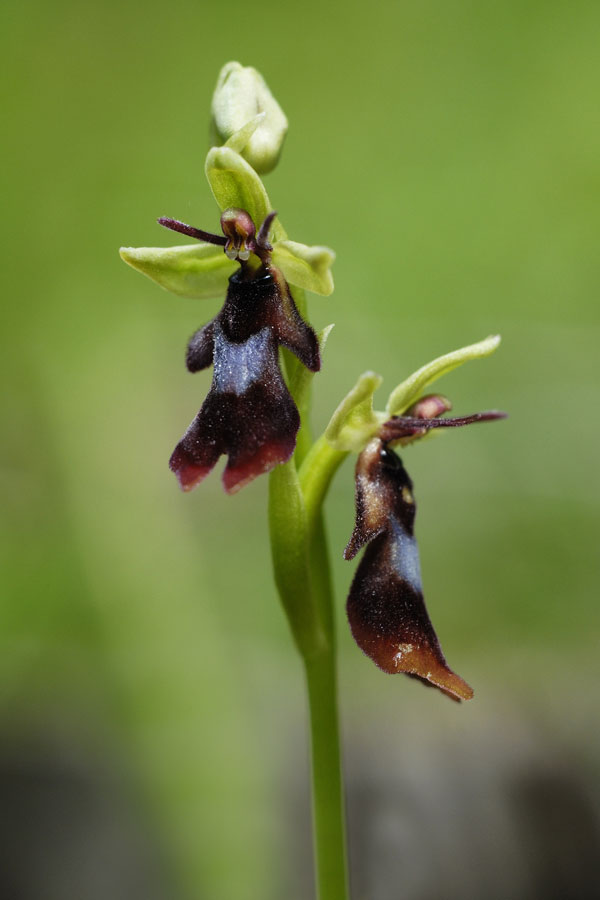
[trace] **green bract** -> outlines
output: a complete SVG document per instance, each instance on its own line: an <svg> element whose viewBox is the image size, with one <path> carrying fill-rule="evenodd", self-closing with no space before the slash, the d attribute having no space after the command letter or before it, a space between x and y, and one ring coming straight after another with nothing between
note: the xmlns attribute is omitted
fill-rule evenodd
<svg viewBox="0 0 600 900"><path fill-rule="evenodd" d="M278 162L288 126L287 118L271 93L264 79L256 69L242 66L239 62L229 62L221 69L212 101L212 131L216 142L230 142L233 135L239 136L235 148L252 166L258 172L264 174L271 171ZM245 130L251 119L257 123L247 134Z"/></svg>
<svg viewBox="0 0 600 900"><path fill-rule="evenodd" d="M373 372L367 372L360 377L357 383L336 409L325 432L325 438L335 450L361 452L378 431L382 424L392 417L401 415L421 397L426 387L464 362L485 357L494 352L500 342L500 336L491 336L482 341L457 350L435 359L418 370L392 391L384 412L373 411L373 395L383 380Z"/></svg>
<svg viewBox="0 0 600 900"><path fill-rule="evenodd" d="M237 268L237 264L226 257L221 247L197 241L192 245L164 248L121 248L120 254L124 261L152 279L162 287L181 296L198 299L217 297L226 292L229 278ZM221 210L236 207L247 211L258 228L272 208L267 192L258 174L240 154L230 146L212 147L207 156L205 170L212 192ZM287 281L292 285L325 296L333 292L333 282L330 267L335 258L334 252L325 247L307 245L289 240L281 222L276 217L271 228L272 256L273 264L281 269Z"/></svg>

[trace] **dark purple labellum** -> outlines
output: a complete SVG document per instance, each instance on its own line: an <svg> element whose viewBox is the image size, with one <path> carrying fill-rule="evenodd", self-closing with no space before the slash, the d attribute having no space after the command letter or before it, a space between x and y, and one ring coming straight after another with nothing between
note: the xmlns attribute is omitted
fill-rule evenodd
<svg viewBox="0 0 600 900"><path fill-rule="evenodd" d="M281 344L291 350L311 372L320 369L319 342L313 330L300 316L283 275L270 265L258 277L247 279L243 269L231 276L225 304L218 315L190 339L186 360L189 371L195 372L214 364L212 386L200 411L173 452L170 464L184 490L190 490L203 480L223 453L229 457L223 476L225 491L233 493L257 476L288 460L293 452L300 422L298 412L280 371L278 349Z"/></svg>
<svg viewBox="0 0 600 900"><path fill-rule="evenodd" d="M352 634L358 645L384 672L408 674L436 687L454 700L469 699L474 695L469 685L448 667L426 609L423 597L418 549L414 535L415 503L412 483L399 457L378 438L374 438L360 455L356 466L356 525L344 554L346 559L352 559L363 545L368 544L351 586L347 604L347 611Z"/></svg>

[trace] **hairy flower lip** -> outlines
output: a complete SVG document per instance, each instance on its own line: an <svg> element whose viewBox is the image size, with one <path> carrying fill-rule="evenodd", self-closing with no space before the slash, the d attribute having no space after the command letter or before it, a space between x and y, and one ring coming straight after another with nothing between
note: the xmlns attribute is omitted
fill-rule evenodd
<svg viewBox="0 0 600 900"><path fill-rule="evenodd" d="M427 611L423 594L418 549L414 534L414 524L416 509L412 482L400 459L381 434L371 440L359 456L356 465L356 524L344 554L345 559L353 558L362 547L367 545L352 582L347 603L347 613L352 634L360 649L383 671L389 674L404 673L436 687L454 700L466 700L474 696L471 687L448 666ZM407 417L411 423L420 420Z"/></svg>
<svg viewBox="0 0 600 900"><path fill-rule="evenodd" d="M196 372L213 365L212 385L200 410L173 452L169 463L183 490L188 491L201 482L212 469L222 454L229 458L223 474L223 484L227 493L234 493L254 478L287 461L294 451L300 416L279 367L279 346L286 346L311 372L320 369L319 343L314 331L300 316L285 280L276 267L271 266L250 272L243 266L230 276L225 303L215 318L196 332L189 341L185 363L190 372Z"/></svg>
<svg viewBox="0 0 600 900"><path fill-rule="evenodd" d="M183 490L189 491L203 480L223 453L229 458L222 478L226 493L233 493L257 476L288 460L294 451L300 416L279 369L278 345L288 347L311 372L320 370L319 344L314 331L300 316L282 272L271 261L271 245L268 241L269 232L277 212L268 212L258 230L249 212L237 207L227 207L220 216L224 238L163 216L158 220L160 225L200 240L222 246L227 257L240 263L240 267L229 276L225 302L219 314L192 337L187 347L186 364L189 371L197 372L213 363L213 379L211 388L199 412L174 450L169 463ZM251 251L259 258L259 267L248 262Z"/></svg>
<svg viewBox="0 0 600 900"><path fill-rule="evenodd" d="M362 547L367 545L352 582L347 603L347 613L352 634L361 650L383 671L390 674L401 672L437 688L454 700L468 700L474 695L470 686L448 666L426 608L421 581L419 554L414 534L416 507L411 479L391 445L410 443L435 428L456 427L505 418L507 413L493 410L457 417L441 418L451 407L450 401L440 395L428 395L417 400L409 410L418 414L393 416L379 426L377 433L359 454L356 466L356 523L344 554L344 559L352 559ZM419 411L434 413L433 417L419 416Z"/></svg>

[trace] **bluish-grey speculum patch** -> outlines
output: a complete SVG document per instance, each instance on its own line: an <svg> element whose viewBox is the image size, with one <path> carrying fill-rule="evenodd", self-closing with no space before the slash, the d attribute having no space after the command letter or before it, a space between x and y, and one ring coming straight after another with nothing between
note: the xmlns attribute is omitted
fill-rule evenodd
<svg viewBox="0 0 600 900"><path fill-rule="evenodd" d="M242 260L240 270L231 277L224 306L213 320L194 334L188 345L186 365L193 373L213 364L213 379L210 391L198 414L173 452L170 464L184 490L191 490L209 473L222 454L229 456L222 480L227 492L234 492L260 474L289 459L294 450L300 417L279 368L279 345L287 346L312 372L320 369L318 340L312 328L301 318L283 275L265 258L258 270L253 270Z"/></svg>

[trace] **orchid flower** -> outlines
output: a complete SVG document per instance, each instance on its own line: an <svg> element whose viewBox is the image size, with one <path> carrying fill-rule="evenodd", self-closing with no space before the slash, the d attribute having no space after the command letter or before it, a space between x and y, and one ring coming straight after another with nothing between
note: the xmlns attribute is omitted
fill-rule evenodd
<svg viewBox="0 0 600 900"><path fill-rule="evenodd" d="M209 150L205 171L215 197L222 209L220 236L163 216L158 224L196 239L200 243L172 248L121 248L121 258L171 292L200 300L226 291L225 304L215 318L196 332L189 341L185 363L191 373L213 365L213 382L205 402L171 456L170 465L184 490L189 490L202 481L223 453L229 457L223 477L225 491L233 493L258 475L291 458L300 424L300 415L286 385L279 366L279 345L287 348L313 373L321 368L317 336L299 312L288 282L296 286L296 294L303 306L303 288L326 296L334 289L330 269L335 255L326 247L311 247L288 240L273 210L260 177L239 152L261 122L260 115L222 146Z"/></svg>
<svg viewBox="0 0 600 900"><path fill-rule="evenodd" d="M438 358L415 372L391 393L385 411L373 411L373 393L382 380L373 373L365 373L335 412L326 432L329 443L339 451L353 450L359 453L356 468L356 523L343 557L349 561L366 545L349 592L347 611L351 631L358 645L384 672L407 674L439 689L454 700L471 699L473 692L469 685L449 668L426 609L421 579L419 555L414 533L416 507L412 482L394 448L413 443L436 430L504 418L504 413L492 411L454 418L440 418L451 409L451 401L439 394L423 394L424 389L435 380L468 360L486 357L498 347L499 337L490 337L483 341Z"/></svg>

